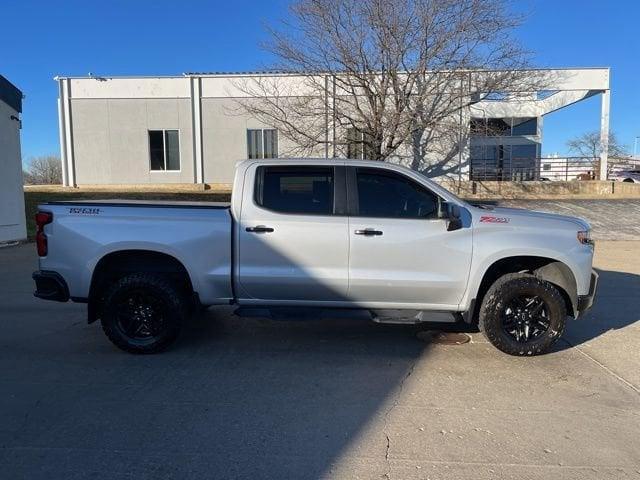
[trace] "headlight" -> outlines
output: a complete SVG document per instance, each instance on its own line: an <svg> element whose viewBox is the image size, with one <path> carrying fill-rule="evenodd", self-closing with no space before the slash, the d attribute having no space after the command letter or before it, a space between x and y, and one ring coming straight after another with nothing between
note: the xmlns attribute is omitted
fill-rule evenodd
<svg viewBox="0 0 640 480"><path fill-rule="evenodd" d="M594 245L594 242L591 237L591 233L589 229L585 231L578 231L577 233L577 237L578 241L582 244L589 245Z"/></svg>

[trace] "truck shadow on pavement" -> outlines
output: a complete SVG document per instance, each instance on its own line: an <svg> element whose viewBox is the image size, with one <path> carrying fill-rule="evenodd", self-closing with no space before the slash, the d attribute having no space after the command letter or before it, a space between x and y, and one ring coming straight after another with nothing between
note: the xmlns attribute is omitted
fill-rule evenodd
<svg viewBox="0 0 640 480"><path fill-rule="evenodd" d="M563 338L571 344L560 342L560 349L570 348L593 340L609 331L622 329L640 320L640 276L630 273L596 269L600 276L594 306L577 320L569 319Z"/></svg>
<svg viewBox="0 0 640 480"><path fill-rule="evenodd" d="M201 459L218 478L319 478L331 474L332 467L348 454L350 445L360 437L367 425L383 417L390 406L386 404L410 374L416 362L428 352L429 344L417 339L413 327L379 325L368 321L336 319L289 321L234 318L217 309L212 309L194 318L175 347L158 358L162 364L172 356L177 360L162 367L166 374L162 385L156 385L171 401L189 406L165 421L180 427L165 430L163 443L178 444L188 441L190 450L206 453L206 459ZM385 432L368 436L360 455L381 459L384 472ZM187 460L174 457L172 468Z"/></svg>

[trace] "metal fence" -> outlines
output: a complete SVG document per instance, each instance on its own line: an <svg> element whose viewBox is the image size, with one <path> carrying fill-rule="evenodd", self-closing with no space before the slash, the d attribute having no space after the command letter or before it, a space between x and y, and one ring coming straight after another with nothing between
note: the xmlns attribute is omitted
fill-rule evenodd
<svg viewBox="0 0 640 480"><path fill-rule="evenodd" d="M515 158L498 160L492 159L470 159L470 180L481 181L560 181L583 180L599 180L599 159L581 157L553 158L535 157L537 158Z"/></svg>
<svg viewBox="0 0 640 480"><path fill-rule="evenodd" d="M517 158L497 160L493 159L471 159L469 179L477 181L562 181L585 180L600 180L600 158L586 157L566 157L560 158L536 157L534 158ZM640 159L635 158L610 158L608 162L608 176L613 172L628 170L640 170Z"/></svg>

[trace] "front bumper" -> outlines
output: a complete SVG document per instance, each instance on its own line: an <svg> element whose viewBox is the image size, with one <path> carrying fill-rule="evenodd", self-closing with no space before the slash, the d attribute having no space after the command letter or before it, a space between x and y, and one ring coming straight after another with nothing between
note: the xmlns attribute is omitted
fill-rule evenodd
<svg viewBox="0 0 640 480"><path fill-rule="evenodd" d="M35 296L42 299L56 301L65 302L70 299L68 287L63 277L58 273L50 271L37 271L32 274L32 277L36 284Z"/></svg>
<svg viewBox="0 0 640 480"><path fill-rule="evenodd" d="M590 284L589 293L578 297L578 302L577 309L580 314L584 313L591 308L594 302L597 286L599 275L595 270L592 270Z"/></svg>

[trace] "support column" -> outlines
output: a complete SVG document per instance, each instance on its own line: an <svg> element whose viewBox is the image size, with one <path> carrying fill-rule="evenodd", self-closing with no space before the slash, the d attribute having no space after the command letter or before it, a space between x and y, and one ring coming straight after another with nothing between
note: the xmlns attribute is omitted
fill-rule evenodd
<svg viewBox="0 0 640 480"><path fill-rule="evenodd" d="M63 90L63 79L57 78L56 79L58 83L59 93L57 104L58 108L59 136L60 149L62 173L62 178L63 186L69 186L69 183L67 171L67 163L66 148L65 123L64 108L63 97L64 99Z"/></svg>
<svg viewBox="0 0 640 480"><path fill-rule="evenodd" d="M600 147L600 169L599 180L607 180L608 162L609 134L609 126L610 94L610 90L604 90L602 94L601 113Z"/></svg>
<svg viewBox="0 0 640 480"><path fill-rule="evenodd" d="M201 77L190 77L191 87L192 130L193 150L194 162L194 177L195 183L204 184L204 178L203 164L202 137L201 90Z"/></svg>
<svg viewBox="0 0 640 480"><path fill-rule="evenodd" d="M336 126L337 121L336 100L336 80L335 75L332 75L332 157L335 158L339 155L336 148L337 140L336 134L337 136L337 124Z"/></svg>
<svg viewBox="0 0 640 480"><path fill-rule="evenodd" d="M71 103L71 84L70 79L61 79L61 91L62 95L61 100L64 119L64 147L65 151L67 182L66 186L76 187L74 156L72 126Z"/></svg>
<svg viewBox="0 0 640 480"><path fill-rule="evenodd" d="M325 130L324 134L325 150L325 158L328 159L329 157L329 84L328 86L329 79L328 75L324 75L324 93L325 99L324 97L325 103L324 107L325 109Z"/></svg>

